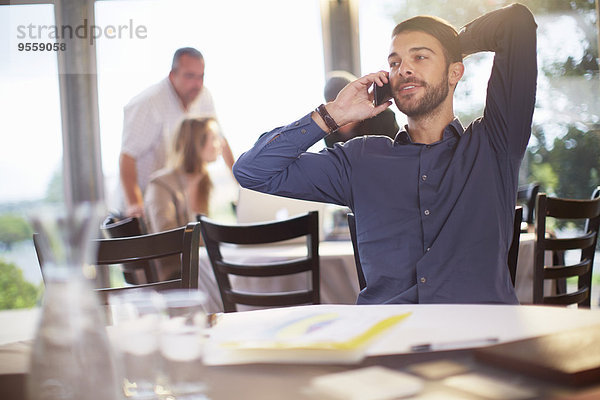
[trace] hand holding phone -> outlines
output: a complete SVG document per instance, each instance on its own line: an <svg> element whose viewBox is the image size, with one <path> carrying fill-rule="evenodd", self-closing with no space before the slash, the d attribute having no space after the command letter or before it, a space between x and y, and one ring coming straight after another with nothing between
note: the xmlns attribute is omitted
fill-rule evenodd
<svg viewBox="0 0 600 400"><path fill-rule="evenodd" d="M390 84L388 79L388 83L386 83L380 87L375 83L373 84L374 104L376 106L383 104L392 98L392 93Z"/></svg>

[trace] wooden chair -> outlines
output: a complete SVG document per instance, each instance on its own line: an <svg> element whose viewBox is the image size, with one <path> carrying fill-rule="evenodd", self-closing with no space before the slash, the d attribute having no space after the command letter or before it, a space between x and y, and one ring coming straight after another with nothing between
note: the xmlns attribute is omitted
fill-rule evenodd
<svg viewBox="0 0 600 400"><path fill-rule="evenodd" d="M521 230L520 228L522 220L523 211L523 207L519 206L516 206L513 227L513 236L509 250L507 263L513 287L515 286L516 273L517 267L520 234ZM356 225L354 213L348 213L348 222L354 253L355 262L360 290L363 290L366 286L366 280L362 268L359 255L356 232Z"/></svg>
<svg viewBox="0 0 600 400"><path fill-rule="evenodd" d="M199 216L202 235L205 245L219 288L225 312L237 312L237 304L264 307L274 307L308 304L320 304L320 269L318 248L319 244L319 225L318 212L314 211L296 217L281 221L252 224L224 225L215 222L204 216ZM300 237L306 236L307 256L302 258L292 260L262 264L252 264L246 265L227 261L222 256L220 248L221 243L245 245L259 245L273 243ZM307 271L311 272L311 287L303 290L279 293L252 293L237 291L231 286L229 275L252 277L268 277L289 275Z"/></svg>
<svg viewBox="0 0 600 400"><path fill-rule="evenodd" d="M514 288L515 286L517 265L518 261L519 243L520 240L521 226L523 215L523 206L515 206L515 213L513 225L513 236L509 250L507 260L508 268L510 273L511 281Z"/></svg>
<svg viewBox="0 0 600 400"><path fill-rule="evenodd" d="M101 232L105 238L115 238L139 236L147 233L142 221L138 218L134 217L129 217L120 219L111 215L104 220L101 226ZM122 263L121 268L126 282L132 284L150 283L158 281L157 270L152 260L138 260L128 263ZM146 279L140 280L139 278L140 270Z"/></svg>
<svg viewBox="0 0 600 400"><path fill-rule="evenodd" d="M356 224L355 217L354 213L348 213L347 215L350 234L353 247L355 263L358 278L359 286L361 292L366 286L366 280L362 268L358 248L356 229Z"/></svg>
<svg viewBox="0 0 600 400"><path fill-rule="evenodd" d="M538 193L536 207L536 234L534 266L533 299L534 304L568 305L573 304L589 308L591 303L591 284L594 256L598 235L600 220L600 188L596 188L591 200L579 200L549 197L544 193ZM569 220L585 219L585 227L582 235L568 238L561 238L551 237L547 231L547 217ZM544 280L560 281L571 277L577 277L577 290L569 293L560 291L555 295L544 296ZM580 260L577 264L565 265L564 257L556 258L562 263L549 266L545 265L544 256L546 251L563 252L569 250L581 250Z"/></svg>
<svg viewBox="0 0 600 400"><path fill-rule="evenodd" d="M198 283L200 224L196 222L191 222L186 226L167 231L139 236L120 238L94 239L99 249L96 262L97 267L107 266L141 260L154 260L169 256L180 255L181 259L181 278L171 280L113 288L100 288L96 289L100 296L102 305L107 305L110 293L126 290L139 289L147 289L162 290L179 288L192 289L198 289ZM40 234L34 234L34 243L43 275L44 260L40 251Z"/></svg>
<svg viewBox="0 0 600 400"><path fill-rule="evenodd" d="M534 182L530 184L521 186L518 188L517 195L517 204L525 207L526 212L523 216L523 222L531 226L534 222L536 199L540 188L539 184ZM522 231L527 231L527 227L523 227Z"/></svg>

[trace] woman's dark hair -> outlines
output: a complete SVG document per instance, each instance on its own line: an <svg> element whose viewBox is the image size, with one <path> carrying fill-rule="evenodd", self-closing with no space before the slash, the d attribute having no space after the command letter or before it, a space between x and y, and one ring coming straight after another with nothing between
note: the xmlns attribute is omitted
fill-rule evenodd
<svg viewBox="0 0 600 400"><path fill-rule="evenodd" d="M417 31L426 33L436 38L441 44L444 50L447 64L455 62L461 62L463 58L458 37L458 32L450 23L440 18L432 16L416 16L400 23L393 29L392 38L403 32L412 31Z"/></svg>

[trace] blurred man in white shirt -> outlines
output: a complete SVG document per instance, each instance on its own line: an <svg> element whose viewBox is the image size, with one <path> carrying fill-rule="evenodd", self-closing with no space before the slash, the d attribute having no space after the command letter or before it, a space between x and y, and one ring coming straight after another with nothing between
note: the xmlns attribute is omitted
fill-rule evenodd
<svg viewBox="0 0 600 400"><path fill-rule="evenodd" d="M143 194L153 172L165 166L166 150L173 133L181 121L186 117L217 117L211 94L204 85L204 75L205 63L202 55L197 49L186 47L177 50L174 55L171 70L167 78L150 87L132 99L124 108L124 119L122 143L120 158L120 179L124 197L125 215L139 217L144 215ZM230 169L235 159L225 138L223 138L223 158Z"/></svg>

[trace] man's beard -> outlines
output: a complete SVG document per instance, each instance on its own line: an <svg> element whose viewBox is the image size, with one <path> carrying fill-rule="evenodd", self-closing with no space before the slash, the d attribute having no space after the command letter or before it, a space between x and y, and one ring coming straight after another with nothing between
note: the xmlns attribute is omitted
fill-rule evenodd
<svg viewBox="0 0 600 400"><path fill-rule="evenodd" d="M438 85L432 86L425 82L414 79L408 79L398 83L398 85L406 83L416 83L425 89L425 95L413 105L409 104L403 105L403 101L396 97L394 99L396 105L400 111L409 117L418 117L426 115L433 111L445 100L449 93L448 79L447 74L444 74L442 80Z"/></svg>

